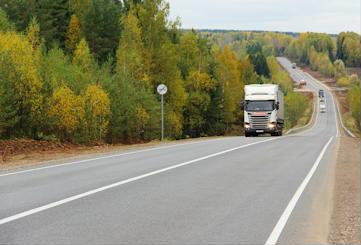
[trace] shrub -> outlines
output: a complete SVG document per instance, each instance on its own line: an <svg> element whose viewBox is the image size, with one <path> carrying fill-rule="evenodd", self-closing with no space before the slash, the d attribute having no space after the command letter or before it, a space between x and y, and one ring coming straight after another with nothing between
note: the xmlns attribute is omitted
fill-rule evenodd
<svg viewBox="0 0 361 245"><path fill-rule="evenodd" d="M353 85L350 89L348 93L348 103L349 103L353 118L358 122L358 126L360 123L360 87L356 85Z"/></svg>
<svg viewBox="0 0 361 245"><path fill-rule="evenodd" d="M81 97L75 95L73 91L68 88L67 86L63 85L55 90L49 102L49 108L48 115L51 121L51 125L61 140L74 140L75 136L76 130L80 128L81 124L84 120L85 113L84 108L84 102Z"/></svg>
<svg viewBox="0 0 361 245"><path fill-rule="evenodd" d="M297 125L298 121L304 114L308 106L308 101L307 97L299 93L290 92L286 97L285 95L285 114L286 128L291 128Z"/></svg>
<svg viewBox="0 0 361 245"><path fill-rule="evenodd" d="M341 87L348 87L350 85L350 81L348 77L346 76L342 77L337 80L337 85Z"/></svg>
<svg viewBox="0 0 361 245"><path fill-rule="evenodd" d="M89 85L83 95L83 99L85 104L85 109L86 131L87 141L89 142L95 140L101 140L104 136L106 134L109 122L110 108L110 101L108 96L100 86L96 85Z"/></svg>

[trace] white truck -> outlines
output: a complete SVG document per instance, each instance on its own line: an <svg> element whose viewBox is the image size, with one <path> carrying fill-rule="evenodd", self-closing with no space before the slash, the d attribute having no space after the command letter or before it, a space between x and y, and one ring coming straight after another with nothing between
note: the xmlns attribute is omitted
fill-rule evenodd
<svg viewBox="0 0 361 245"><path fill-rule="evenodd" d="M245 135L246 137L255 136L259 134L269 133L273 136L281 136L284 124L284 94L280 89L278 85L270 84L256 84L252 85L245 85L245 101L241 103L244 110L244 121Z"/></svg>

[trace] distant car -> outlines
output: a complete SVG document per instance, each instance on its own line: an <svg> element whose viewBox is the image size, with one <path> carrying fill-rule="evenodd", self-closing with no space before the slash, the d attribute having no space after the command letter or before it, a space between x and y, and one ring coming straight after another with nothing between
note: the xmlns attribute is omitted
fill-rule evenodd
<svg viewBox="0 0 361 245"><path fill-rule="evenodd" d="M324 92L325 91L321 89L318 91L319 97L320 98L324 98L325 97Z"/></svg>
<svg viewBox="0 0 361 245"><path fill-rule="evenodd" d="M300 86L306 86L307 85L307 81L303 79L301 79L300 82Z"/></svg>
<svg viewBox="0 0 361 245"><path fill-rule="evenodd" d="M323 101L323 103L320 103L319 108L320 106L320 112L322 113L326 113L326 105Z"/></svg>
<svg viewBox="0 0 361 245"><path fill-rule="evenodd" d="M296 69L297 67L296 63L292 63L292 69Z"/></svg>

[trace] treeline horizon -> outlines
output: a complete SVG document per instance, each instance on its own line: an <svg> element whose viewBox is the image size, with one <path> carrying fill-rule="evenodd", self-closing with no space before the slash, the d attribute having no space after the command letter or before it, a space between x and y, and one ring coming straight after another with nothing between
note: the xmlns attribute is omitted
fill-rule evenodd
<svg viewBox="0 0 361 245"><path fill-rule="evenodd" d="M283 34L291 36L297 38L303 33L305 33L306 32L302 32L282 31L278 31L258 30L252 30L232 29L220 29L214 28L216 29L198 28L182 28L183 31L191 31L193 30L197 32L202 32L221 33L248 33L246 32L258 33L262 34L263 33L270 33ZM339 34L323 32L308 32L311 33L321 33L326 34L333 38L336 38ZM352 31L342 31L345 32L354 32ZM357 33L358 35L360 34L358 33Z"/></svg>
<svg viewBox="0 0 361 245"><path fill-rule="evenodd" d="M137 0L120 2L111 0L9 0L0 2L0 138L5 139L26 137L36 139L54 139L82 143L105 141L110 143L119 142L141 142L158 139L160 135L160 103L156 88L161 82L168 86L169 92L165 97L165 136L174 139L231 134L240 135L243 131L243 113L238 105L243 98L243 85L255 83L275 83L280 85L286 94L286 126L290 128L296 125L308 106L307 97L293 92L292 82L276 61L275 56L288 54L296 38L281 33L246 33L242 36L214 33L205 34L194 31L182 31L180 21L169 21L169 6L165 0ZM318 39L309 45L317 48L323 41ZM305 47L295 45L303 51Z"/></svg>

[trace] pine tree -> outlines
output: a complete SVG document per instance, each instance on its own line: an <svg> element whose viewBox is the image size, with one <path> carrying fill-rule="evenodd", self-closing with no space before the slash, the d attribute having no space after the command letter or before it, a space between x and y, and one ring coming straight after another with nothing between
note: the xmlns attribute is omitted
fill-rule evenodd
<svg viewBox="0 0 361 245"><path fill-rule="evenodd" d="M40 25L41 36L45 39L47 47L59 46L63 49L65 46L66 34L70 16L69 4L68 0L37 0L36 16Z"/></svg>
<svg viewBox="0 0 361 245"><path fill-rule="evenodd" d="M81 23L82 30L84 35L95 58L102 63L106 61L110 56L114 57L119 43L120 31L120 27L119 22L121 11L121 6L120 1L106 0L91 0L91 4L84 12L84 16Z"/></svg>
<svg viewBox="0 0 361 245"><path fill-rule="evenodd" d="M15 29L19 31L25 31L28 26L29 23L34 16L36 16L37 0L4 0L0 1L0 8L1 8L6 12L8 17L11 22L15 24L14 29L15 31Z"/></svg>
<svg viewBox="0 0 361 245"><path fill-rule="evenodd" d="M72 15L68 26L66 37L66 46L67 50L71 53L73 53L75 49L81 38L81 29L79 20L77 16L76 15Z"/></svg>
<svg viewBox="0 0 361 245"><path fill-rule="evenodd" d="M269 68L267 64L266 58L263 52L261 44L257 41L250 43L247 47L247 51L250 60L253 65L256 72L259 76L263 76L267 78L271 77L270 76L270 72Z"/></svg>
<svg viewBox="0 0 361 245"><path fill-rule="evenodd" d="M6 12L0 8L0 31L11 31L15 30L15 27L13 23L12 24L10 20L9 20Z"/></svg>

